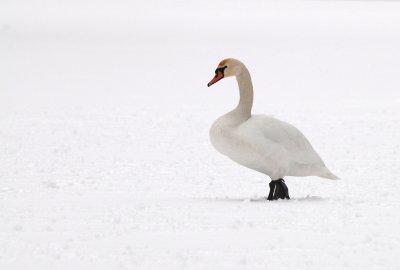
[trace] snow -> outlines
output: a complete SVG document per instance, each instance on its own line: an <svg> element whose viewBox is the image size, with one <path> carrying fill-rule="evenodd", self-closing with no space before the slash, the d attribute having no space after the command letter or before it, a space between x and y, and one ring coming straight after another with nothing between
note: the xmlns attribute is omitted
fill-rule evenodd
<svg viewBox="0 0 400 270"><path fill-rule="evenodd" d="M0 269L352 269L399 269L400 231L400 206L398 173L400 168L400 102L398 73L400 69L400 5L394 1L330 1L262 2L216 1L199 4L175 1L142 3L118 1L52 2L39 1L0 3ZM306 135L332 171L342 178L338 182L313 177L286 179L292 200L268 202L264 198L268 192L268 181L265 176L237 165L213 149L208 138L209 127L215 119L236 105L238 95L234 79L223 80L211 88L206 87L219 61L226 57L235 57L246 63L252 75L255 89L254 113L265 113L294 124Z"/></svg>

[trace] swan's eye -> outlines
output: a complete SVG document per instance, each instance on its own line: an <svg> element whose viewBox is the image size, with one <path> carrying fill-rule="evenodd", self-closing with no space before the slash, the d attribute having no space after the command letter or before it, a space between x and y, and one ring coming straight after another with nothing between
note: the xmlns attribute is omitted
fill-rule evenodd
<svg viewBox="0 0 400 270"><path fill-rule="evenodd" d="M222 75L224 75L224 71L227 67L228 66L223 66L225 67L217 68L215 71L216 76L219 71L220 73L221 71Z"/></svg>

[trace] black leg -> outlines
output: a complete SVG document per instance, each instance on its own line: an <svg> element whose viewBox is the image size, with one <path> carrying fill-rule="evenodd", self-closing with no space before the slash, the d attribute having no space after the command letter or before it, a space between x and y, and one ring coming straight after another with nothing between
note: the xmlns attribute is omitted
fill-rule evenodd
<svg viewBox="0 0 400 270"><path fill-rule="evenodd" d="M280 199L290 199L287 185L285 183L284 179L281 179L280 184L282 188L283 192L283 198Z"/></svg>
<svg viewBox="0 0 400 270"><path fill-rule="evenodd" d="M290 199L289 195L288 188L285 183L284 179L279 179L277 180L271 181L269 185L270 187L270 191L268 196L268 200L288 199Z"/></svg>
<svg viewBox="0 0 400 270"><path fill-rule="evenodd" d="M270 191L267 199L270 200L274 200L274 194L276 185L276 181L272 181L269 183Z"/></svg>
<svg viewBox="0 0 400 270"><path fill-rule="evenodd" d="M274 199L276 200L280 199L284 199L284 190L281 184L281 179L280 179L276 181L276 186L274 195Z"/></svg>

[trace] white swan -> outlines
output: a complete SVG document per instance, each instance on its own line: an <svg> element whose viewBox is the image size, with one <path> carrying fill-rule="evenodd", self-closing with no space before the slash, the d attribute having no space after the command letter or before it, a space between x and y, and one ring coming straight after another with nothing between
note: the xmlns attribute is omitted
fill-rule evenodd
<svg viewBox="0 0 400 270"><path fill-rule="evenodd" d="M241 61L230 58L220 62L215 72L215 77L207 84L210 86L225 77L236 76L240 93L240 101L236 108L216 120L210 130L210 139L213 146L220 152L239 164L267 175L271 178L270 189L268 200L283 199L289 199L288 189L283 179L286 176L317 176L333 180L339 178L331 173L304 135L295 127L288 123L263 115L251 115L253 100L253 88L249 71Z"/></svg>

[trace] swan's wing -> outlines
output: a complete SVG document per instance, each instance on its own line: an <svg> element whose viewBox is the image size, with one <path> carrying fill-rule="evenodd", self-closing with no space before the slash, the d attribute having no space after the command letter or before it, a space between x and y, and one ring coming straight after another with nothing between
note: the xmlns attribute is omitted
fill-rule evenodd
<svg viewBox="0 0 400 270"><path fill-rule="evenodd" d="M325 166L322 160L313 148L309 141L307 139L297 128L290 124L268 116L262 115L255 115L245 122L244 130L253 134L252 136L256 144L261 145L258 141L264 140L275 145L275 147L279 147L288 153L290 160L302 164L312 164Z"/></svg>

